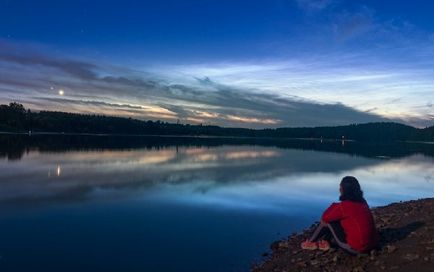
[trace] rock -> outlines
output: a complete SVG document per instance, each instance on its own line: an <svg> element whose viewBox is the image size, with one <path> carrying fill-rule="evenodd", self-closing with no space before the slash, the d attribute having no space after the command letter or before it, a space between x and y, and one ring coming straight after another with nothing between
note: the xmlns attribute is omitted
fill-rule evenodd
<svg viewBox="0 0 434 272"><path fill-rule="evenodd" d="M270 245L270 249L272 250L276 250L279 249L279 242L274 242Z"/></svg>
<svg viewBox="0 0 434 272"><path fill-rule="evenodd" d="M359 259L362 259L368 257L368 254L361 253L357 255L358 260Z"/></svg>
<svg viewBox="0 0 434 272"><path fill-rule="evenodd" d="M420 256L417 254L413 254L409 253L404 256L404 257L406 260L413 261L419 259Z"/></svg>
<svg viewBox="0 0 434 272"><path fill-rule="evenodd" d="M322 251L317 251L315 254L316 257L318 257L324 254L326 252Z"/></svg>
<svg viewBox="0 0 434 272"><path fill-rule="evenodd" d="M278 246L281 248L288 248L289 246L289 245L288 241L283 241L279 242Z"/></svg>
<svg viewBox="0 0 434 272"><path fill-rule="evenodd" d="M313 266L316 266L321 263L317 260L313 260L309 263Z"/></svg>
<svg viewBox="0 0 434 272"><path fill-rule="evenodd" d="M364 267L358 266L352 270L354 271L352 272L363 272L366 271L362 268Z"/></svg>
<svg viewBox="0 0 434 272"><path fill-rule="evenodd" d="M307 266L306 262L302 261L301 262L297 262L296 265L302 267L306 267Z"/></svg>
<svg viewBox="0 0 434 272"><path fill-rule="evenodd" d="M391 253L395 251L396 251L397 247L392 245L387 245L386 247L387 253Z"/></svg>
<svg viewBox="0 0 434 272"><path fill-rule="evenodd" d="M337 262L338 261L338 257L339 256L335 255L332 260L333 262Z"/></svg>

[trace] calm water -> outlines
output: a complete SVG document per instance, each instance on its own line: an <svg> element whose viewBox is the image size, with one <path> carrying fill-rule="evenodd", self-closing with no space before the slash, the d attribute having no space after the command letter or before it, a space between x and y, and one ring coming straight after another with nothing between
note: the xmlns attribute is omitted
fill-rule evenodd
<svg viewBox="0 0 434 272"><path fill-rule="evenodd" d="M434 145L362 145L350 142L288 141L239 142L239 140L193 139L171 139L163 141L155 139L54 136L42 139L11 136L1 136L0 142L0 271L248 271L251 264L267 251L270 243L295 231L299 231L316 221L324 208L337 199L339 180L346 175L354 175L360 180L370 206L382 205L395 201L434 196Z"/></svg>

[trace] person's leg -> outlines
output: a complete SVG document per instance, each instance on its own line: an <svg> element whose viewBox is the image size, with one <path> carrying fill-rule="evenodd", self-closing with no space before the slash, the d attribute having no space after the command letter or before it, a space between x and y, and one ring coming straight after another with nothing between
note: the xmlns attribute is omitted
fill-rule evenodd
<svg viewBox="0 0 434 272"><path fill-rule="evenodd" d="M334 239L337 240L336 242L346 243L346 235L342 226L339 221L333 221L327 224L329 228L331 233L332 233L333 237L337 237Z"/></svg>
<svg viewBox="0 0 434 272"><path fill-rule="evenodd" d="M331 233L329 228L327 224L320 223L319 225L314 232L309 240L311 242L315 242L319 240L321 238L325 236L330 236Z"/></svg>
<svg viewBox="0 0 434 272"><path fill-rule="evenodd" d="M307 240L301 243L301 248L307 250L313 250L318 249L318 245L317 240L318 240L323 237L327 236L331 237L331 234L329 229L326 224L321 223L315 230L310 239Z"/></svg>
<svg viewBox="0 0 434 272"><path fill-rule="evenodd" d="M350 253L353 254L357 254L360 253L356 251L349 246L346 241L346 236L344 231L339 221L334 221L336 222L330 222L327 226L333 236L338 246Z"/></svg>

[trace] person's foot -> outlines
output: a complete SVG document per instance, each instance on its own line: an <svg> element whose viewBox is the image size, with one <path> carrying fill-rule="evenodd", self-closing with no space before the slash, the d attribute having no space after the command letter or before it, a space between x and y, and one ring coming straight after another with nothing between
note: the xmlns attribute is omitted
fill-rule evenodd
<svg viewBox="0 0 434 272"><path fill-rule="evenodd" d="M315 250L319 247L318 246L316 242L312 242L308 240L305 241L301 243L301 248L305 250Z"/></svg>
<svg viewBox="0 0 434 272"><path fill-rule="evenodd" d="M330 245L328 241L324 240L320 240L318 243L318 248L323 251L326 251L330 249Z"/></svg>

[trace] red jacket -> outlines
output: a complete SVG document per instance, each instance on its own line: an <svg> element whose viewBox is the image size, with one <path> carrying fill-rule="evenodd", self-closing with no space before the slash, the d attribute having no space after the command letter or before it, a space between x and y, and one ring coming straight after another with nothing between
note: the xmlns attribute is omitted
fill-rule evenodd
<svg viewBox="0 0 434 272"><path fill-rule="evenodd" d="M370 209L367 203L364 203L344 200L339 203L333 203L330 207L326 209L322 216L322 220L327 223L334 221L340 221L346 235L347 243L354 249L360 252L365 252L370 250L375 247L378 241L378 235Z"/></svg>

